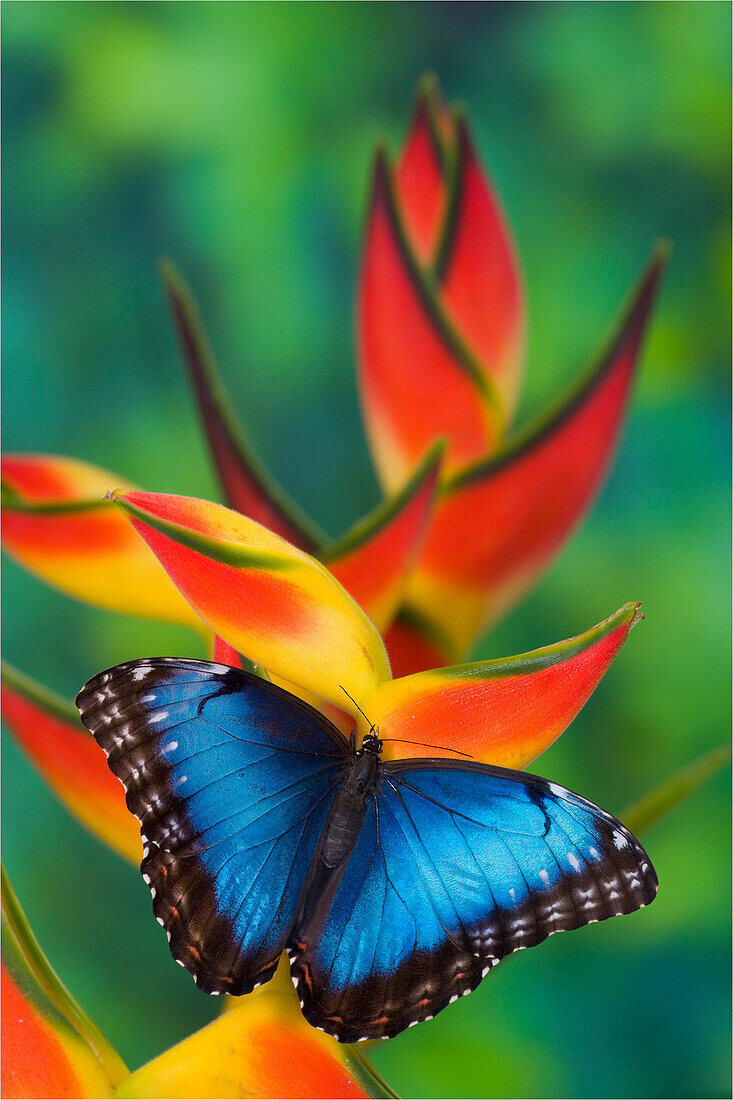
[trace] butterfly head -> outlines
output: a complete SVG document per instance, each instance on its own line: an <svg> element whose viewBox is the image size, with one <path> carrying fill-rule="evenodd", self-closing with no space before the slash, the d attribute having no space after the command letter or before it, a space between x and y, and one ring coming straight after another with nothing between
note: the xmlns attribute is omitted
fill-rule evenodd
<svg viewBox="0 0 733 1100"><path fill-rule="evenodd" d="M370 728L368 733L364 737L360 748L357 752L355 749L356 735L355 731L352 731L350 741L352 750L355 750L358 757L367 754L377 756L381 753L383 745L382 741L379 736L379 731L378 727L370 723ZM342 685L341 689L354 704L365 719L369 721L368 717L353 697L352 697Z"/></svg>
<svg viewBox="0 0 733 1100"><path fill-rule="evenodd" d="M379 731L377 727L372 726L368 734L365 735L360 749L356 755L368 754L377 755L381 753L383 745L382 741L379 736Z"/></svg>

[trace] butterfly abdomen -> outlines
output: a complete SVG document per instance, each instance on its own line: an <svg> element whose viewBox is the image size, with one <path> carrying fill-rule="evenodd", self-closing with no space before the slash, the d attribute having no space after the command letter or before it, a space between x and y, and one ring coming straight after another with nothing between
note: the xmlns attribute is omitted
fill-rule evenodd
<svg viewBox="0 0 733 1100"><path fill-rule="evenodd" d="M373 755L363 755L355 760L341 789L335 800L324 829L320 846L319 859L327 868L334 869L342 865L350 855L360 832L369 798L377 781L379 766L378 760Z"/></svg>
<svg viewBox="0 0 733 1100"><path fill-rule="evenodd" d="M296 925L303 936L307 936L312 922L317 925L329 908L360 834L368 805L372 799L378 782L380 765L375 755L365 754L354 758L332 806L321 835L316 855L307 880Z"/></svg>

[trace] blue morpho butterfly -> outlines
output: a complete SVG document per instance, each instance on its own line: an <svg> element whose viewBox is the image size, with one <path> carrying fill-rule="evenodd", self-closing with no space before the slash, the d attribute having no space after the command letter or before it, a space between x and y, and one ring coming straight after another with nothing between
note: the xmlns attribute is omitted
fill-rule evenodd
<svg viewBox="0 0 733 1100"><path fill-rule="evenodd" d="M144 850L141 872L152 893L154 913L167 932L171 952L206 993L243 995L270 979L285 949L305 1019L344 1042L393 1036L472 991L502 956L539 943L554 932L634 911L654 899L658 879L647 855L629 831L605 811L563 787L526 773L444 758L381 762L379 733L373 729L357 749L319 712L270 682L233 667L187 659L153 658L122 664L94 677L77 696L82 719L107 754L109 766L126 787L128 808L140 819Z"/></svg>

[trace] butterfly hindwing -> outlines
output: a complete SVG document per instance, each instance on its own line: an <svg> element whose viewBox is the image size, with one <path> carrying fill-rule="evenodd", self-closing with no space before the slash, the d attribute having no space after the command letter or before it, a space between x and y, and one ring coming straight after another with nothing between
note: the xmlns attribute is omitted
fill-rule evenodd
<svg viewBox="0 0 733 1100"><path fill-rule="evenodd" d="M109 766L125 786L128 806L140 821L145 853L141 870L152 891L155 916L166 929L173 956L192 973L200 988L207 992L242 994L271 977L290 930L313 856L350 752L346 740L324 717L292 695L251 674L222 665L183 659L158 658L122 664L90 680L77 699L83 721L107 753Z"/></svg>
<svg viewBox="0 0 733 1100"><path fill-rule="evenodd" d="M655 897L657 880L649 859L634 837L606 812L565 789L534 776L481 765L415 760L384 764L358 838L330 907L304 927L296 926L290 948L292 972L307 1020L346 1041L391 1036L416 1022L430 1018L453 1000L471 991L498 960L511 952L539 943L552 933L639 909Z"/></svg>

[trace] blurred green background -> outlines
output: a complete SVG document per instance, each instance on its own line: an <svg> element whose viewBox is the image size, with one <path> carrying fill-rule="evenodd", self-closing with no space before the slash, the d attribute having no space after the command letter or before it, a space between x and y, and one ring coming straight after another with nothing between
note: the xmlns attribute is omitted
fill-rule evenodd
<svg viewBox="0 0 733 1100"><path fill-rule="evenodd" d="M260 452L293 495L335 535L379 499L360 425L353 369L352 332L355 275L372 149L382 136L396 149L409 119L414 86L424 69L436 72L448 97L463 99L518 241L529 301L529 370L522 416L540 407L598 348L656 239L669 237L674 251L618 460L593 513L530 597L475 649L476 657L520 652L580 632L631 599L642 599L647 616L584 711L536 769L618 812L664 776L729 736L729 405L730 7L727 3L327 4L17 2L4 5L4 449L66 453L100 464L153 490L218 496L155 271L160 254L173 255L198 295L230 389ZM374 1062L405 1096L714 1097L729 1095L729 984L730 816L728 776L724 773L643 838L660 874L660 897L649 911L552 939L539 950L508 960L473 996L373 1052ZM171 961L139 873L102 848L68 817L7 738L3 811L6 865L38 937L61 976L133 1067L211 1018L215 1007ZM4 620L6 658L71 699L90 674L123 659L158 653L202 654L186 632L82 608L6 562Z"/></svg>

